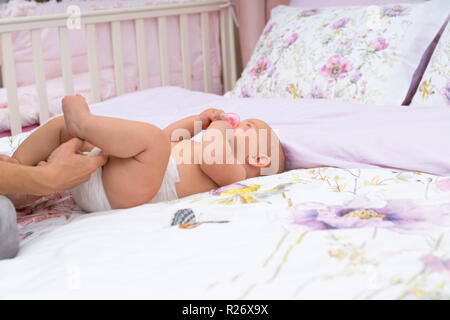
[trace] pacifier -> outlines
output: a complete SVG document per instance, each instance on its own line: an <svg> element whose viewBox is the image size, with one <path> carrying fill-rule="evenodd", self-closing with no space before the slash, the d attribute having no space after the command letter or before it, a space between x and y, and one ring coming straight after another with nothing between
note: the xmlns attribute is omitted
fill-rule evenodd
<svg viewBox="0 0 450 320"><path fill-rule="evenodd" d="M226 121L230 123L233 129L234 129L239 125L240 121L240 117L235 113L221 113L220 115L220 119Z"/></svg>

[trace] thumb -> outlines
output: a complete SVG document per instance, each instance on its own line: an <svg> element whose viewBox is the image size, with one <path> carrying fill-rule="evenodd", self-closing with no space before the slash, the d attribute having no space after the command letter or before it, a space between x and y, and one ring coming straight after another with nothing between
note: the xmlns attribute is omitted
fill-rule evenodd
<svg viewBox="0 0 450 320"><path fill-rule="evenodd" d="M95 166L95 170L96 169L102 166L107 162L108 158L107 154L101 153L95 156L90 156L89 159L91 162L92 166Z"/></svg>
<svg viewBox="0 0 450 320"><path fill-rule="evenodd" d="M70 151L74 153L81 149L84 143L84 141L83 141L78 138L72 138L72 139L68 141L61 145L64 146L69 151Z"/></svg>

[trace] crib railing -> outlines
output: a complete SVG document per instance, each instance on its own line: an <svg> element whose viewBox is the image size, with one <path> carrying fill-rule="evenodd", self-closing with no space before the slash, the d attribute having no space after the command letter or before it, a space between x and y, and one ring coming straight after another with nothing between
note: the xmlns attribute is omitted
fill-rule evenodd
<svg viewBox="0 0 450 320"><path fill-rule="evenodd" d="M211 56L209 28L209 12L219 12L220 43L222 59L222 75L224 90L229 91L237 80L233 25L230 1L209 0L196 2L159 5L141 7L112 9L80 13L80 25L85 28L89 75L91 88L91 102L100 102L100 74L96 43L96 23L111 23L111 28L115 82L117 95L124 94L124 71L121 38L121 21L134 21L135 27L137 59L139 83L139 91L148 88L147 65L147 56L144 32L144 19L151 18L156 18L158 27L159 49L161 77L161 86L170 85L170 71L167 42L167 26L166 17L171 16L179 16L180 25L183 81L185 88L191 89L191 72L189 42L189 22L188 15L193 14L200 14L201 28L201 39L203 55L204 87L206 92L212 92ZM12 136L22 131L14 59L13 55L11 34L15 31L29 30L31 32L34 74L39 104L39 119L41 124L49 118L48 102L41 35L42 28L58 28L61 53L61 63L65 94L74 95L74 87L69 40L68 19L72 18L69 13L43 16L23 17L0 20L0 34L3 66L2 66L3 84L7 92L8 105Z"/></svg>

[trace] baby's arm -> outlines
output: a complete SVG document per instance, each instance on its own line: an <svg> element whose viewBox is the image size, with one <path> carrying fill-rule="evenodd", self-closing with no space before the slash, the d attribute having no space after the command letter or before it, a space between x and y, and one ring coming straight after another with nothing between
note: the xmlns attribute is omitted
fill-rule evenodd
<svg viewBox="0 0 450 320"><path fill-rule="evenodd" d="M227 138L226 132L227 130L232 130L232 126L227 121L214 121L207 129L202 139L202 154L203 156L201 166L202 171L210 177L214 182L220 186L224 186L246 179L247 175L246 169L244 163L238 163L233 150Z"/></svg>
<svg viewBox="0 0 450 320"><path fill-rule="evenodd" d="M210 125L212 121L218 120L223 110L211 108L203 111L202 113L184 118L173 123L168 126L163 130L166 136L172 141L178 141L186 139L190 139L203 130L205 130Z"/></svg>

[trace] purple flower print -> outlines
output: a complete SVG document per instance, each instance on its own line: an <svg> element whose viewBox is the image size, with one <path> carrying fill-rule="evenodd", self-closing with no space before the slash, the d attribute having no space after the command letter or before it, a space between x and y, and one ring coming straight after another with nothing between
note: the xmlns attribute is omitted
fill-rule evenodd
<svg viewBox="0 0 450 320"><path fill-rule="evenodd" d="M275 72L277 68L274 66L269 70L268 75L270 77L272 77Z"/></svg>
<svg viewBox="0 0 450 320"><path fill-rule="evenodd" d="M372 51L376 52L379 51L386 49L389 45L384 38L380 37L377 38L369 42L369 50Z"/></svg>
<svg viewBox="0 0 450 320"><path fill-rule="evenodd" d="M243 86L241 90L241 94L240 97L245 98L251 98L252 96L247 86Z"/></svg>
<svg viewBox="0 0 450 320"><path fill-rule="evenodd" d="M446 274L450 277L450 259L443 260L438 257L431 254L426 254L421 257L420 260L423 264L426 269L436 272L441 272Z"/></svg>
<svg viewBox="0 0 450 320"><path fill-rule="evenodd" d="M362 75L362 73L358 70L356 70L350 77L350 82L354 84L355 84L361 79Z"/></svg>
<svg viewBox="0 0 450 320"><path fill-rule="evenodd" d="M336 79L345 77L349 71L351 71L353 68L352 64L347 60L343 59L339 54L336 54L329 58L326 64L322 67L321 72L323 76L332 78Z"/></svg>
<svg viewBox="0 0 450 320"><path fill-rule="evenodd" d="M450 81L448 81L446 85L446 87L441 90L442 95L446 98L447 104L450 105Z"/></svg>
<svg viewBox="0 0 450 320"><path fill-rule="evenodd" d="M302 225L314 230L331 229L359 228L364 227L380 227L392 229L400 231L414 230L424 226L427 222L432 221L439 223L438 219L444 216L444 210L437 206L423 205L407 199L403 199L387 200L385 207L373 207L369 200L363 197L358 197L353 200L341 206L328 206L322 203L302 203L292 208L292 220L294 224Z"/></svg>
<svg viewBox="0 0 450 320"><path fill-rule="evenodd" d="M382 12L384 16L393 17L403 16L407 14L407 8L403 7L400 5L394 5L396 6L388 7L384 7L382 10Z"/></svg>
<svg viewBox="0 0 450 320"><path fill-rule="evenodd" d="M248 188L249 186L239 183L234 183L229 185L213 190L210 191L209 194L214 195L219 195L223 192L225 192L231 190L236 190Z"/></svg>
<svg viewBox="0 0 450 320"><path fill-rule="evenodd" d="M310 98L315 99L323 99L327 98L327 95L317 86L315 86L311 91L309 95Z"/></svg>
<svg viewBox="0 0 450 320"><path fill-rule="evenodd" d="M277 23L273 23L269 25L266 29L263 34L265 35L263 36L266 36L271 32L273 28L276 24Z"/></svg>
<svg viewBox="0 0 450 320"><path fill-rule="evenodd" d="M284 49L285 48L288 48L290 46L298 39L299 35L296 33L294 33L290 35L289 38L284 41L282 45Z"/></svg>
<svg viewBox="0 0 450 320"><path fill-rule="evenodd" d="M301 12L300 13L297 17L300 18L309 17L317 14L320 11L317 9L308 9L310 10L305 10Z"/></svg>
<svg viewBox="0 0 450 320"><path fill-rule="evenodd" d="M345 26L351 19L349 18L343 18L339 20L331 25L331 28L334 30L336 30L341 28Z"/></svg>
<svg viewBox="0 0 450 320"><path fill-rule="evenodd" d="M270 61L263 56L259 58L260 59L256 62L256 66L254 67L250 70L250 74L257 77L265 73L268 68L270 65Z"/></svg>

